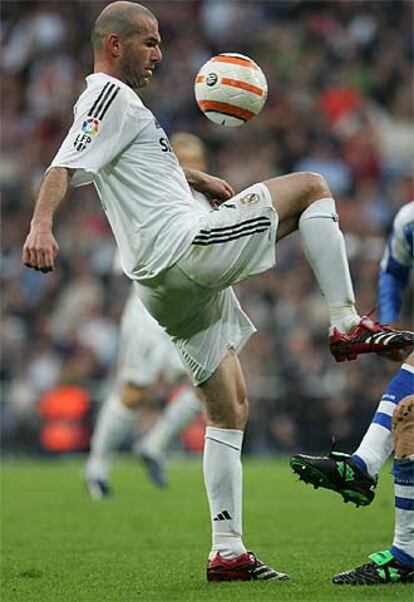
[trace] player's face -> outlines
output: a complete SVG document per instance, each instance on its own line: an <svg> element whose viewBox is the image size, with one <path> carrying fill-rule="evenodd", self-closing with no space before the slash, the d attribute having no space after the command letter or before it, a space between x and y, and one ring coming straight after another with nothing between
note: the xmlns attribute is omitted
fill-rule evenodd
<svg viewBox="0 0 414 602"><path fill-rule="evenodd" d="M119 63L119 70L121 78L124 81L134 90L147 86L153 75L153 71L162 58L162 54L160 48L161 39L158 31L158 25L155 20L147 18L141 18L137 28L137 33L131 35L123 43L123 51Z"/></svg>

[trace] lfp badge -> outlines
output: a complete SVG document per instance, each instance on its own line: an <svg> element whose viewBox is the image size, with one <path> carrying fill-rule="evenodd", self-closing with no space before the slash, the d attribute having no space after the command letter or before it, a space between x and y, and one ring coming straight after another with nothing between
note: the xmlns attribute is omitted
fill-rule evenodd
<svg viewBox="0 0 414 602"><path fill-rule="evenodd" d="M82 131L86 134L92 137L96 136L99 132L99 124L100 126L98 119L94 118L90 118L86 120L85 120L82 125Z"/></svg>

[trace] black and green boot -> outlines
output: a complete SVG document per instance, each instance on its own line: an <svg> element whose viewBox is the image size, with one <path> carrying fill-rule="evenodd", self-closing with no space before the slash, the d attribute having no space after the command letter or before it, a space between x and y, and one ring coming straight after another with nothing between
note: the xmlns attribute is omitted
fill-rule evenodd
<svg viewBox="0 0 414 602"><path fill-rule="evenodd" d="M313 484L315 488L320 487L338 492L343 498L346 503L350 501L356 504L356 506L366 506L370 504L374 498L377 480L367 474L358 467L352 459L350 455L339 452L331 451L329 455L324 457L310 456L299 454L292 456L290 460L290 466L295 474L299 475L299 479L307 483Z"/></svg>
<svg viewBox="0 0 414 602"><path fill-rule="evenodd" d="M403 565L397 560L389 550L374 553L369 556L371 562L345 572L335 575L332 580L334 584L343 585L374 585L400 583L414 583L414 568Z"/></svg>

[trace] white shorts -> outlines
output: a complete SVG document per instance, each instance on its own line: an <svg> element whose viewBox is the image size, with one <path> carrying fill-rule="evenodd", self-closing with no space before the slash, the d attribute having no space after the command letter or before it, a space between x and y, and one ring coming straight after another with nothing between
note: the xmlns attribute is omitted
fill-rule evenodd
<svg viewBox="0 0 414 602"><path fill-rule="evenodd" d="M208 220L195 238L187 253L179 262L179 267L189 278L206 287L215 289L224 288L270 268L275 265L275 248L278 217L273 207L269 190L264 184L260 183L249 187L208 214Z"/></svg>
<svg viewBox="0 0 414 602"><path fill-rule="evenodd" d="M161 375L167 382L172 383L186 374L181 360L174 346L169 337L156 321L148 312L140 300L136 290L132 289L122 315L120 330L117 379L120 383L130 382L141 387L149 387L155 384Z"/></svg>
<svg viewBox="0 0 414 602"><path fill-rule="evenodd" d="M275 262L275 247L277 224L277 215L273 208L269 191L263 184L257 184L248 188L208 214L208 218L188 251L177 264L150 282L135 284L142 300L150 312L165 329L172 339L194 384L200 385L212 375L230 348L239 351L255 331L253 324L242 310L230 285L271 268Z"/></svg>

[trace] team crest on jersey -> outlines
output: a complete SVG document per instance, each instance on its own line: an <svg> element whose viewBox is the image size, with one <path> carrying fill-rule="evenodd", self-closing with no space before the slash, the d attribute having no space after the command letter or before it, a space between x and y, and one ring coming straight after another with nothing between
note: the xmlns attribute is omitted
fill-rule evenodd
<svg viewBox="0 0 414 602"><path fill-rule="evenodd" d="M256 193L251 193L244 196L240 199L240 203L247 205L256 204L260 199L259 195Z"/></svg>

